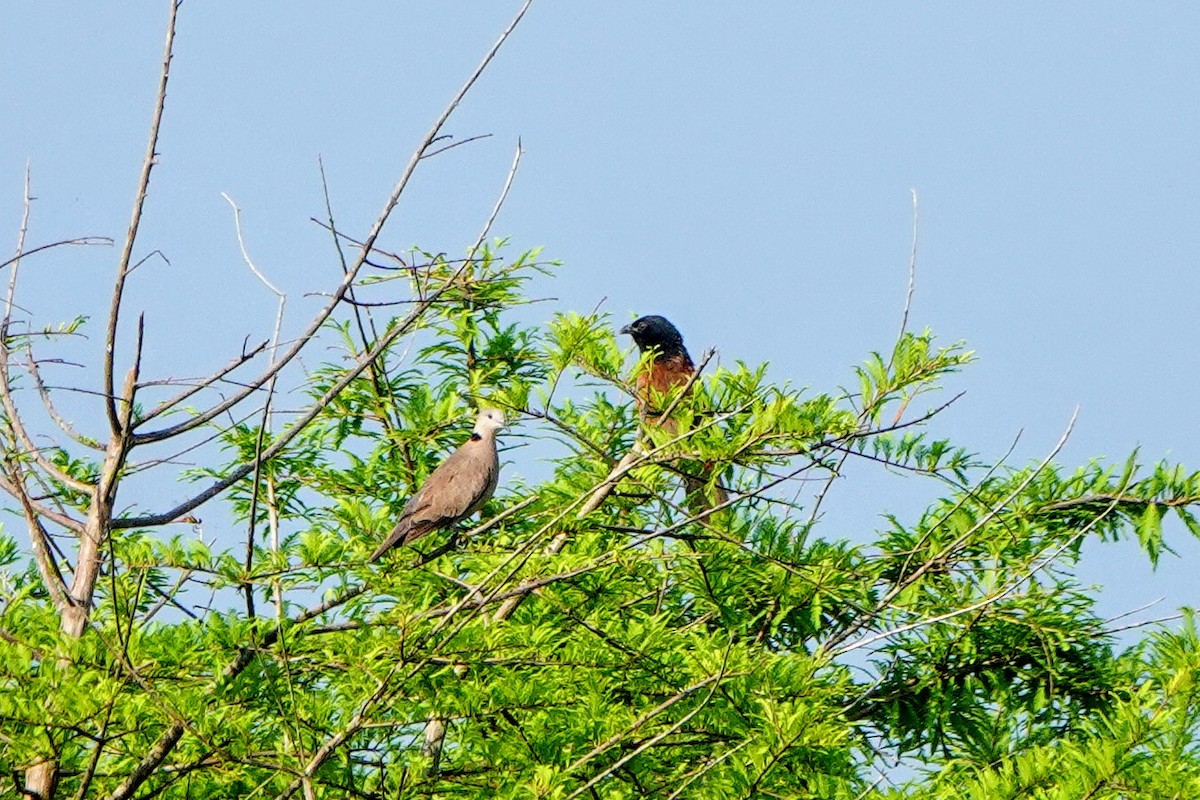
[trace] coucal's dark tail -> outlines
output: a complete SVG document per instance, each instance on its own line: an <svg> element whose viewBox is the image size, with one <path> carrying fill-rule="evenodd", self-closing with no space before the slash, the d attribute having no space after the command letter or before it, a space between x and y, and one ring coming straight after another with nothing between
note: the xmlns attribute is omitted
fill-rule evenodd
<svg viewBox="0 0 1200 800"><path fill-rule="evenodd" d="M713 482L710 487L711 471L706 471L700 475L683 474L686 507L692 515L698 515L724 505L729 499L726 491L719 483ZM709 514L706 519L713 515Z"/></svg>

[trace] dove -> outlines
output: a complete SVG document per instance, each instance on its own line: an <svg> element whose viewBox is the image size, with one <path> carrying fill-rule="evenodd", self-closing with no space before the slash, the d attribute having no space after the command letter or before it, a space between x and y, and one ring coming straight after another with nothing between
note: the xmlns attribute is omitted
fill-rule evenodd
<svg viewBox="0 0 1200 800"><path fill-rule="evenodd" d="M496 433L505 427L504 415L498 408L485 408L479 411L471 437L436 468L406 504L398 521L391 533L368 558L368 562L375 562L391 548L409 544L433 532L453 525L477 512L492 495L497 487L500 467L496 446Z"/></svg>

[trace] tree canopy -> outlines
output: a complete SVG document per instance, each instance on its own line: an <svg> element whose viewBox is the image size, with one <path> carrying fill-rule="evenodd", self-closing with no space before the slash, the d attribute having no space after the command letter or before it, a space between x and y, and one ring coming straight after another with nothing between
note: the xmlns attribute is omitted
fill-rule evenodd
<svg viewBox="0 0 1200 800"><path fill-rule="evenodd" d="M0 786L46 797L841 798L1180 798L1200 795L1200 642L1191 614L1123 645L1075 574L1085 541L1135 539L1152 563L1164 551L1163 518L1175 514L1195 536L1200 474L1166 462L1058 463L1058 449L1028 465L988 458L939 432L940 416L953 402L942 383L973 360L967 347L907 328L846 373L846 389L773 380L764 364L702 360L696 385L665 399L675 430L642 426L630 396L635 364L605 314L557 310L531 322L530 285L558 267L491 234L491 219L462 255L388 252L377 240L413 169L431 153L469 81L423 141L373 227L359 236L342 231L329 208L330 260L344 271L327 304L294 339L249 347L202 382L141 376L141 325L123 381L116 365L124 282L138 262L136 213L119 261L90 418L70 421L58 413L38 359L83 320L45 331L28 324L19 297L18 267L57 252L19 245L0 334L0 485L23 528L0 535ZM477 406L498 405L513 419L500 488L473 523L366 562L415 488L465 436ZM195 485L188 501L169 509L129 477L170 464L167 455L215 439L221 454L183 477ZM912 519L887 514L892 503L846 472L855 461L893 471L937 498ZM853 540L826 526L821 507L832 488L881 513L881 526ZM700 474L726 489L727 503L699 510L685 502L682 477ZM211 541L190 531L193 510L222 503L234 525ZM316 341L340 349L306 372L295 356ZM280 409L278 376L304 390L301 408ZM140 179L139 208L155 161L149 156Z"/></svg>

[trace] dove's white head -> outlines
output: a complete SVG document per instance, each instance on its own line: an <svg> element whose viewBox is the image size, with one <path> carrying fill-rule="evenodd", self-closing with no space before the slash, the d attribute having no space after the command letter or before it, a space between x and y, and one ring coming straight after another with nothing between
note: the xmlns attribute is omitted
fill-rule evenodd
<svg viewBox="0 0 1200 800"><path fill-rule="evenodd" d="M505 417L502 411L496 408L482 408L477 416L474 428L474 432L482 436L494 436L497 432L506 427Z"/></svg>

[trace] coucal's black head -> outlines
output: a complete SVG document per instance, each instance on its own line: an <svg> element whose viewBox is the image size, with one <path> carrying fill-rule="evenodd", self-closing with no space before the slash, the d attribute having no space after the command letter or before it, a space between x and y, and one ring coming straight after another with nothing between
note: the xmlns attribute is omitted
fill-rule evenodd
<svg viewBox="0 0 1200 800"><path fill-rule="evenodd" d="M682 336L676 327L664 317L657 315L648 315L640 318L621 329L620 333L630 335L641 352L654 349L664 356L687 355Z"/></svg>

